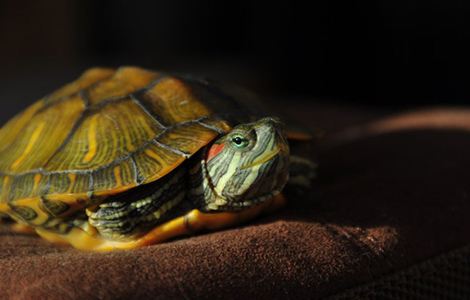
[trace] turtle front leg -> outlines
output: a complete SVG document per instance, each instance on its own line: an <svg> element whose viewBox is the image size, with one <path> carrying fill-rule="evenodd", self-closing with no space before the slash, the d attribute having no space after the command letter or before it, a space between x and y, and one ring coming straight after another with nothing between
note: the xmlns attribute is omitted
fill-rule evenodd
<svg viewBox="0 0 470 300"><path fill-rule="evenodd" d="M205 213L195 209L182 216L157 226L141 237L128 241L115 241L106 239L98 233L94 234L88 233L77 226L73 228L66 234L60 234L42 229L36 229L37 233L42 237L51 242L58 244L69 244L76 248L83 250L96 251L128 250L163 242L180 236L193 234L203 230L213 230L231 227L248 221L263 213L268 213L281 207L285 204L285 198L280 194L271 199L242 211L236 212L227 212Z"/></svg>

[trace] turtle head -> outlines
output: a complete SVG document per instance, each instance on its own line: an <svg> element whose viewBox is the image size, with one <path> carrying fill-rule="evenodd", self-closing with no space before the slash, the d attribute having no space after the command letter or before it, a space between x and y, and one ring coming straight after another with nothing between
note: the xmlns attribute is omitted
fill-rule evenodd
<svg viewBox="0 0 470 300"><path fill-rule="evenodd" d="M206 160L206 177L208 183L205 189L210 189L209 196L205 198L206 210L236 210L251 206L273 196L281 191L288 179L289 149L282 125L276 118L264 118L256 122L237 126L230 132L216 141L208 150Z"/></svg>

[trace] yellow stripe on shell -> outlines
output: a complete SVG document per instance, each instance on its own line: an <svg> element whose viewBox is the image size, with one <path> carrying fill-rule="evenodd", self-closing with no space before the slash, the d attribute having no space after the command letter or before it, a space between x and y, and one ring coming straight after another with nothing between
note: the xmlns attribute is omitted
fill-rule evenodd
<svg viewBox="0 0 470 300"><path fill-rule="evenodd" d="M158 154L151 150L147 149L143 152L145 152L145 154L154 159L160 162L162 161L161 157Z"/></svg>
<svg viewBox="0 0 470 300"><path fill-rule="evenodd" d="M91 120L90 121L90 125L88 129L88 151L83 160L84 163L88 163L95 157L97 149L96 132L98 119L99 115L98 114L94 116L93 116Z"/></svg>
<svg viewBox="0 0 470 300"><path fill-rule="evenodd" d="M76 180L76 174L72 173L71 173L67 174L67 175L70 181L69 187L67 191L67 193L72 193L73 188Z"/></svg>
<svg viewBox="0 0 470 300"><path fill-rule="evenodd" d="M7 191L8 186L9 188L10 176L5 175L3 181L2 189L2 193L6 195L8 194L8 189ZM5 193L6 191L7 193ZM4 198L3 196L2 198Z"/></svg>
<svg viewBox="0 0 470 300"><path fill-rule="evenodd" d="M44 101L40 100L32 105L9 121L0 129L0 138L1 142L0 147L1 152L14 142L17 138L18 133L22 131L30 122L31 118L44 106Z"/></svg>
<svg viewBox="0 0 470 300"><path fill-rule="evenodd" d="M25 159L30 153L31 152L41 133L45 126L45 122L41 122L41 124L40 122L35 130L34 130L28 143L20 157L16 160L15 160L11 166L11 170L13 171L17 169L18 167Z"/></svg>
<svg viewBox="0 0 470 300"><path fill-rule="evenodd" d="M42 175L38 173L34 175L34 184L32 192L34 194L37 190L39 186L40 182L42 178Z"/></svg>
<svg viewBox="0 0 470 300"><path fill-rule="evenodd" d="M116 186L118 187L122 186L121 170L120 166L116 166L113 170L114 175L116 182Z"/></svg>

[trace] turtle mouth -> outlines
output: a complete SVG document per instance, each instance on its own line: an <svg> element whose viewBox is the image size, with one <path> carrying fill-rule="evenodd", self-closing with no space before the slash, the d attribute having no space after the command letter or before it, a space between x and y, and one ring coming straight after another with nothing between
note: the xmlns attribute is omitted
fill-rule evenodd
<svg viewBox="0 0 470 300"><path fill-rule="evenodd" d="M242 170L247 169L255 166L263 164L270 160L274 157L282 150L278 149L275 149L277 150L271 151L269 152L257 159L251 163L244 165L239 168Z"/></svg>
<svg viewBox="0 0 470 300"><path fill-rule="evenodd" d="M239 202L229 203L228 205L236 209L240 209L248 207L259 204L279 194L281 190L276 190L267 194L251 199Z"/></svg>
<svg viewBox="0 0 470 300"><path fill-rule="evenodd" d="M210 210L215 211L219 210L228 211L237 211L245 209L262 203L274 197L280 193L282 191L278 190L275 190L271 192L258 197L247 200L241 201L226 201L222 204L223 203L217 204L216 202L217 208L214 207Z"/></svg>

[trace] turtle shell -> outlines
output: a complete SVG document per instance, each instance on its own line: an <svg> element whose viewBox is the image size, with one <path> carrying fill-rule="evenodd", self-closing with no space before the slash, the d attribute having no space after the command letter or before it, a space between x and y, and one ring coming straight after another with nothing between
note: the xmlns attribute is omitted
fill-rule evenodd
<svg viewBox="0 0 470 300"><path fill-rule="evenodd" d="M0 131L0 209L8 212L32 225L41 225L52 216L61 216L96 203L107 196L123 192L137 186L155 181L173 170L220 134L229 130L231 125L222 117L225 112L236 110L238 104L229 99L215 105L219 98L218 91L202 81L181 78L133 67L122 67L118 69L93 68L85 72L80 78L38 101L8 122Z"/></svg>

